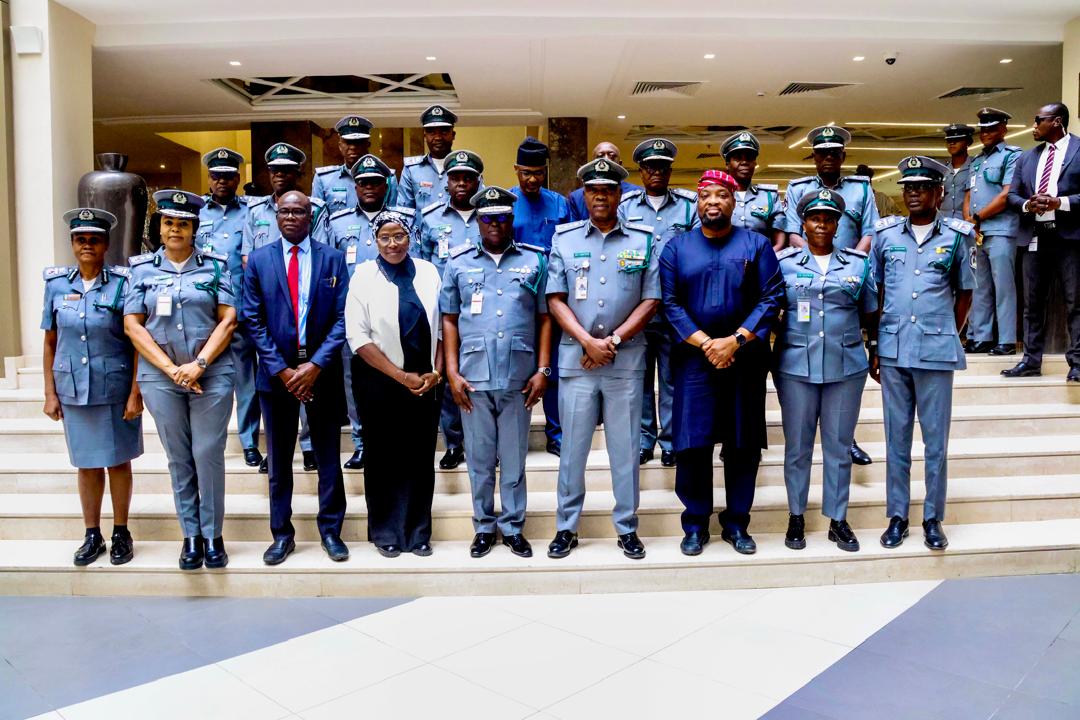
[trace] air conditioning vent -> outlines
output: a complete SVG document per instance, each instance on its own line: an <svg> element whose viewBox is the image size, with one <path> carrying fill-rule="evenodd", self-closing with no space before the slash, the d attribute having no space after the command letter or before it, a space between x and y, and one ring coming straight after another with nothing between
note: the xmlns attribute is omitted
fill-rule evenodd
<svg viewBox="0 0 1080 720"><path fill-rule="evenodd" d="M811 82L791 82L779 92L779 96L802 95L813 93L825 97L835 97L837 93L830 93L829 90L837 90L849 87L853 87L856 83L833 83Z"/></svg>
<svg viewBox="0 0 1080 720"><path fill-rule="evenodd" d="M696 81L638 81L629 95L634 96L656 96L672 98L686 98L693 97L704 83Z"/></svg>
<svg viewBox="0 0 1080 720"><path fill-rule="evenodd" d="M982 99L987 99L1004 96L1022 88L1018 87L965 87L957 88L939 96L938 99L946 99L976 96Z"/></svg>

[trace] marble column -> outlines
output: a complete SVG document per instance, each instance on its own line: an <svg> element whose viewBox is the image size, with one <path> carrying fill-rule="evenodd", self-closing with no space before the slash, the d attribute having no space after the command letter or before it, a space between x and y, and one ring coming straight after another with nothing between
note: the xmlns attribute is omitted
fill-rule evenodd
<svg viewBox="0 0 1080 720"><path fill-rule="evenodd" d="M548 119L547 135L551 156L549 163L548 188L565 196L578 187L576 173L579 167L588 161L588 120L584 117L560 117Z"/></svg>

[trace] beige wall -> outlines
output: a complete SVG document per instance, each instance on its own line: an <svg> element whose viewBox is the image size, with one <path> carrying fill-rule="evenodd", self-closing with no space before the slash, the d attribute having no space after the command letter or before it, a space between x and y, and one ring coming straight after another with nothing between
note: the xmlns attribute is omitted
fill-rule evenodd
<svg viewBox="0 0 1080 720"><path fill-rule="evenodd" d="M1074 122L1080 110L1080 15L1068 22L1065 27L1062 64L1062 101L1070 110L1073 119L1070 129L1075 133L1080 123Z"/></svg>
<svg viewBox="0 0 1080 720"><path fill-rule="evenodd" d="M11 85L8 35L9 19L9 6L7 0L0 0L0 55L2 62L0 73L0 308L0 358L20 354L20 319L18 311L18 290L16 241L13 194L13 151Z"/></svg>

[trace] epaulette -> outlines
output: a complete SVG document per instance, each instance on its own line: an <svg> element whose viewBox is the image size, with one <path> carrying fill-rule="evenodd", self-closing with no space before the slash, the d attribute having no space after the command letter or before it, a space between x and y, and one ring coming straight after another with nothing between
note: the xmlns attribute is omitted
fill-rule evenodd
<svg viewBox="0 0 1080 720"><path fill-rule="evenodd" d="M70 266L52 266L44 268L43 277L46 281L62 277L67 275L71 268Z"/></svg>
<svg viewBox="0 0 1080 720"><path fill-rule="evenodd" d="M325 201L315 197L309 197L309 200L312 205L321 209L321 208L325 207Z"/></svg>
<svg viewBox="0 0 1080 720"><path fill-rule="evenodd" d="M788 185L789 189L792 186L808 182L817 179L817 175L811 175L798 178L790 181Z"/></svg>
<svg viewBox="0 0 1080 720"><path fill-rule="evenodd" d="M904 221L904 216L888 216L880 219L876 222L874 227L875 231L880 231L894 226Z"/></svg>
<svg viewBox="0 0 1080 720"><path fill-rule="evenodd" d="M128 266L133 268L151 261L155 258L155 253L146 253L134 256L128 258Z"/></svg>
<svg viewBox="0 0 1080 720"><path fill-rule="evenodd" d="M131 271L129 267L125 266L115 265L110 265L109 268L109 272L113 274L129 278L131 275Z"/></svg>
<svg viewBox="0 0 1080 720"><path fill-rule="evenodd" d="M954 230L963 235L970 235L974 229L974 225L971 223L957 218L949 217L945 219L945 223Z"/></svg>
<svg viewBox="0 0 1080 720"><path fill-rule="evenodd" d="M851 255L865 259L869 257L867 253L859 250L855 248L844 248L842 249L846 254Z"/></svg>
<svg viewBox="0 0 1080 720"><path fill-rule="evenodd" d="M647 225L639 223L630 222L626 222L622 224L624 228L636 230L648 233L655 233L655 230L654 226Z"/></svg>
<svg viewBox="0 0 1080 720"><path fill-rule="evenodd" d="M763 190L773 192L779 192L779 187L775 184L755 184L755 187L759 190Z"/></svg>
<svg viewBox="0 0 1080 720"><path fill-rule="evenodd" d="M205 250L198 253L205 258L213 259L224 262L228 262L228 258L226 255L218 253L211 251L205 251Z"/></svg>
<svg viewBox="0 0 1080 720"><path fill-rule="evenodd" d="M556 225L555 229L555 233L559 233L582 227L589 221L587 220L580 220Z"/></svg>
<svg viewBox="0 0 1080 720"><path fill-rule="evenodd" d="M246 201L249 208L252 208L264 202L268 202L270 195L264 196L245 196Z"/></svg>
<svg viewBox="0 0 1080 720"><path fill-rule="evenodd" d="M467 242L454 247L449 250L449 254L451 258L455 258L471 249L475 249L475 245Z"/></svg>
<svg viewBox="0 0 1080 720"><path fill-rule="evenodd" d="M403 162L403 166L406 167L417 165L423 162L425 156L421 155L419 156L409 156L404 158Z"/></svg>
<svg viewBox="0 0 1080 720"><path fill-rule="evenodd" d="M621 196L620 204L639 197L644 193L644 189L637 189L630 192L626 193Z"/></svg>
<svg viewBox="0 0 1080 720"><path fill-rule="evenodd" d="M868 183L871 181L869 177L862 175L850 175L843 178L845 180L851 181Z"/></svg>
<svg viewBox="0 0 1080 720"><path fill-rule="evenodd" d="M330 220L347 215L356 214L356 208L345 208L332 213L329 217Z"/></svg>
<svg viewBox="0 0 1080 720"><path fill-rule="evenodd" d="M1020 147L1013 145L1003 144L1003 148L1011 152L1020 152L1024 151Z"/></svg>
<svg viewBox="0 0 1080 720"><path fill-rule="evenodd" d="M415 216L415 209L410 207L400 206L392 206L385 209L411 217Z"/></svg>
<svg viewBox="0 0 1080 720"><path fill-rule="evenodd" d="M671 191L674 195L681 197L688 200L697 201L698 197L697 193L683 188L672 188Z"/></svg>
<svg viewBox="0 0 1080 720"><path fill-rule="evenodd" d="M421 214L425 215L434 210L444 205L444 201L436 201L421 209Z"/></svg>
<svg viewBox="0 0 1080 720"><path fill-rule="evenodd" d="M534 252L543 253L547 252L540 246L520 242L516 242L517 248L527 250Z"/></svg>
<svg viewBox="0 0 1080 720"><path fill-rule="evenodd" d="M324 174L335 171L342 171L342 165L332 165L330 166L324 166L316 168L315 171L316 174Z"/></svg>
<svg viewBox="0 0 1080 720"><path fill-rule="evenodd" d="M797 254L801 252L802 248L792 247L787 247L777 254L777 261L782 260Z"/></svg>

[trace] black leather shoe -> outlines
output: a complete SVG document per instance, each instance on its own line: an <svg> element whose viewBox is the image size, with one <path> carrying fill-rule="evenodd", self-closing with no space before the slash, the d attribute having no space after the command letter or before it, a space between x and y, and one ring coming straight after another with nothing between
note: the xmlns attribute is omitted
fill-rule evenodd
<svg viewBox="0 0 1080 720"><path fill-rule="evenodd" d="M852 529L846 520L831 520L828 535L829 541L836 543L839 549L850 552L857 552L860 547L859 542Z"/></svg>
<svg viewBox="0 0 1080 720"><path fill-rule="evenodd" d="M638 537L636 532L631 532L619 536L617 543L618 547L622 549L625 556L631 559L643 559L647 553L644 545Z"/></svg>
<svg viewBox="0 0 1080 720"><path fill-rule="evenodd" d="M264 553L263 558L264 563L271 566L278 565L285 561L289 554L295 551L295 543L293 538L289 537L275 540Z"/></svg>
<svg viewBox="0 0 1080 720"><path fill-rule="evenodd" d="M103 536L98 532L88 532L84 538L84 541L74 554L74 565L81 567L86 566L96 561L99 557L107 552L106 544Z"/></svg>
<svg viewBox="0 0 1080 720"><path fill-rule="evenodd" d="M134 547L132 538L129 533L118 533L114 532L111 538L110 557L110 563L113 565L122 565L131 561L134 556Z"/></svg>
<svg viewBox="0 0 1080 720"><path fill-rule="evenodd" d="M1041 366L1033 365L1025 361L1022 361L1013 367L1001 371L1002 376L1013 378L1018 377L1024 377L1041 376Z"/></svg>
<svg viewBox="0 0 1080 720"><path fill-rule="evenodd" d="M969 353L973 352L976 343L972 338L967 338L963 343L962 349L965 353Z"/></svg>
<svg viewBox="0 0 1080 720"><path fill-rule="evenodd" d="M244 448L243 453L244 461L247 466L254 467L260 465L264 459L258 448L251 447L253 448Z"/></svg>
<svg viewBox="0 0 1080 720"><path fill-rule="evenodd" d="M797 550L805 549L806 545L805 536L805 521L803 515L789 514L789 522L785 537L785 546L790 549Z"/></svg>
<svg viewBox="0 0 1080 720"><path fill-rule="evenodd" d="M259 465L258 472L262 474L268 474L268 458L264 457Z"/></svg>
<svg viewBox="0 0 1080 720"><path fill-rule="evenodd" d="M376 548L380 555L389 558L397 558L401 553L401 547L390 543L389 545L376 545Z"/></svg>
<svg viewBox="0 0 1080 720"><path fill-rule="evenodd" d="M708 531L701 531L695 530L686 533L680 544L680 549L683 554L689 556L695 556L699 555L703 552L705 545L710 541L710 535Z"/></svg>
<svg viewBox="0 0 1080 720"><path fill-rule="evenodd" d="M676 464L675 452L668 450L663 450L661 453L661 464L665 467L674 467Z"/></svg>
<svg viewBox="0 0 1080 720"><path fill-rule="evenodd" d="M496 540L496 533L482 533L476 533L470 547L470 556L474 558L479 558L488 554L492 549Z"/></svg>
<svg viewBox="0 0 1080 720"><path fill-rule="evenodd" d="M1072 367L1066 377L1066 382L1080 382L1080 366Z"/></svg>
<svg viewBox="0 0 1080 720"><path fill-rule="evenodd" d="M724 541L730 543L739 554L750 555L756 553L756 543L748 532L740 527L735 527L723 530L721 536Z"/></svg>
<svg viewBox="0 0 1080 720"><path fill-rule="evenodd" d="M349 549L337 534L329 533L322 538L321 544L330 559L335 562L342 562L349 559Z"/></svg>
<svg viewBox="0 0 1080 720"><path fill-rule="evenodd" d="M205 546L205 564L208 569L218 569L227 567L229 558L224 545L223 538L219 537L207 540Z"/></svg>
<svg viewBox="0 0 1080 720"><path fill-rule="evenodd" d="M546 452L553 455L557 456L557 457L561 455L561 442L557 441L549 440L546 445Z"/></svg>
<svg viewBox="0 0 1080 720"><path fill-rule="evenodd" d="M858 446L856 442L853 441L850 449L850 453L853 464L863 466L871 464L873 461L870 455Z"/></svg>
<svg viewBox="0 0 1080 720"><path fill-rule="evenodd" d="M433 555L433 549L430 543L422 542L412 548L411 552L415 555L422 557L427 557Z"/></svg>
<svg viewBox="0 0 1080 720"><path fill-rule="evenodd" d="M654 458L654 451L643 449L639 451L639 465L643 465L650 461Z"/></svg>
<svg viewBox="0 0 1080 720"><path fill-rule="evenodd" d="M998 356L1015 355L1017 351L1015 344L999 344L990 349L989 354L991 355Z"/></svg>
<svg viewBox="0 0 1080 720"><path fill-rule="evenodd" d="M302 451L303 463L303 469L306 471L316 471L318 468L318 463L314 451Z"/></svg>
<svg viewBox="0 0 1080 720"><path fill-rule="evenodd" d="M885 532L881 535L880 544L886 548L895 548L900 546L908 535L908 520L895 516L890 519L890 523Z"/></svg>
<svg viewBox="0 0 1080 720"><path fill-rule="evenodd" d="M465 460L465 454L463 448L459 447L451 447L446 450L444 455L439 462L439 468L446 470L455 469Z"/></svg>
<svg viewBox="0 0 1080 720"><path fill-rule="evenodd" d="M966 352L973 354L984 354L989 352L997 345L992 341L978 341L971 343L970 349L966 349Z"/></svg>
<svg viewBox="0 0 1080 720"><path fill-rule="evenodd" d="M205 540L200 536L185 538L183 542L181 553L179 557L179 568L182 570L194 570L202 567L204 560L204 548Z"/></svg>
<svg viewBox="0 0 1080 720"><path fill-rule="evenodd" d="M503 536L502 540L502 544L510 548L511 552L517 556L529 558L533 556L531 545L527 539L521 533L508 536Z"/></svg>
<svg viewBox="0 0 1080 720"><path fill-rule="evenodd" d="M343 469L350 470L358 470L364 468L363 450L356 450L353 454L343 465Z"/></svg>
<svg viewBox="0 0 1080 720"><path fill-rule="evenodd" d="M924 531L924 545L931 550L943 550L947 548L948 544L948 540L944 532L940 520L926 520L922 523Z"/></svg>
<svg viewBox="0 0 1080 720"><path fill-rule="evenodd" d="M577 534L571 531L566 530L557 532L555 537L549 544L547 552L547 557L555 559L564 558L568 556L573 548L577 547L578 543L578 539Z"/></svg>

